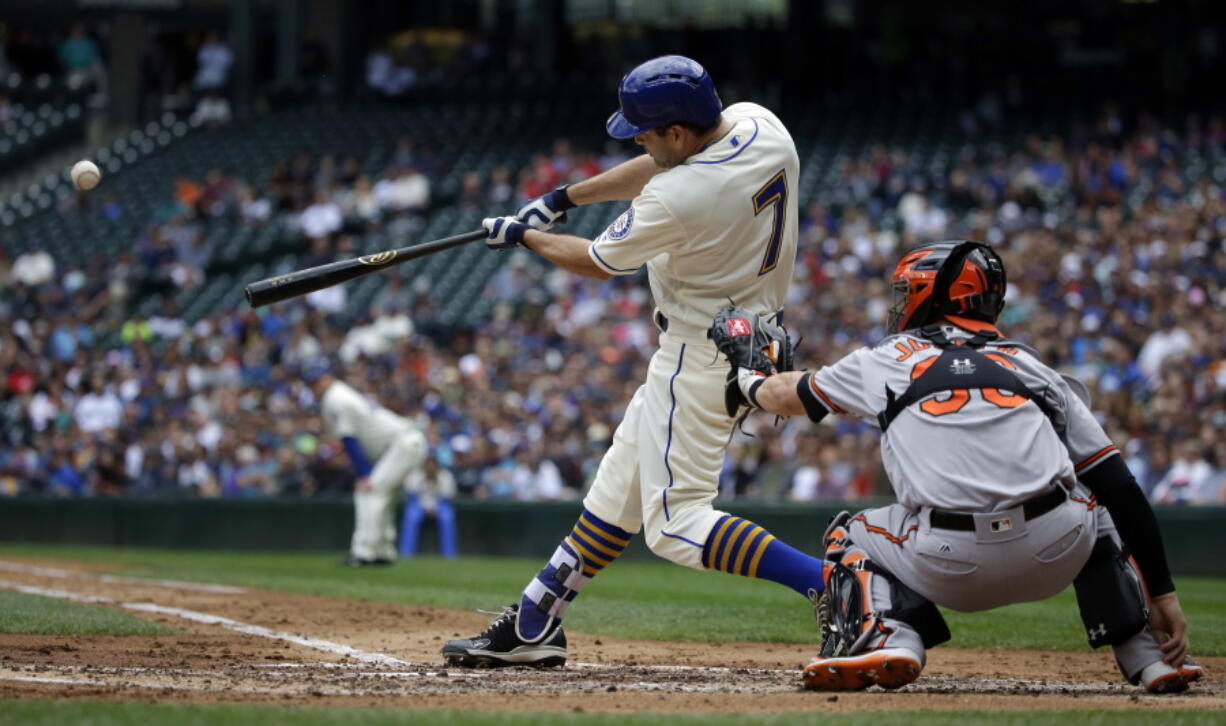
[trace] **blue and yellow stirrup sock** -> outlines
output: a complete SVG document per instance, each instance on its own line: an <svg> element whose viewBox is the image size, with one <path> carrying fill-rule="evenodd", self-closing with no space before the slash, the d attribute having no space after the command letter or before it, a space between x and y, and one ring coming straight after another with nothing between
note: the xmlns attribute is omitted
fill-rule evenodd
<svg viewBox="0 0 1226 726"><path fill-rule="evenodd" d="M534 578L522 593L516 625L518 638L528 642L533 642L549 634L574 599L594 576L619 556L628 544L631 534L600 519L585 508L568 536L564 538L546 566Z"/></svg>
<svg viewBox="0 0 1226 726"><path fill-rule="evenodd" d="M777 539L761 526L740 517L725 515L716 522L704 546L702 561L707 568L753 578L766 579L790 587L811 600L824 589L822 560L803 553Z"/></svg>

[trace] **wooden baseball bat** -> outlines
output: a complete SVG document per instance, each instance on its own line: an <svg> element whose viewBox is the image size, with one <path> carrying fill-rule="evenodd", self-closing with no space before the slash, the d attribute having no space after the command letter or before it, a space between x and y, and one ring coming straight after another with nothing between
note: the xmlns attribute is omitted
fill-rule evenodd
<svg viewBox="0 0 1226 726"><path fill-rule="evenodd" d="M416 245L376 253L326 264L261 280L248 284L245 289L247 300L252 307L258 307L292 298L342 283L394 265L426 256L487 237L485 229L481 229Z"/></svg>

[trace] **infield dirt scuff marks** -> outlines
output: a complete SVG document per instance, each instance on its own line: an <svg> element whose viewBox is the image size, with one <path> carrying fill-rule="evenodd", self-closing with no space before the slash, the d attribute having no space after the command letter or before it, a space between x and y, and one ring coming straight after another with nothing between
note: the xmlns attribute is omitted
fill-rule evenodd
<svg viewBox="0 0 1226 726"><path fill-rule="evenodd" d="M1217 675L1226 671L1226 658L1203 658L1210 677L1186 696L1149 696L1119 681L1109 654L935 649L923 677L903 690L831 695L801 690L798 670L811 654L813 645L741 643L724 644L640 642L570 633L572 666L557 670L514 669L467 671L443 668L438 652L444 640L483 629L489 616L476 613L234 588L238 593L190 583L109 577L73 562L5 562L3 578L23 585L63 591L79 598L105 598L104 608L144 602L148 617L186 632L172 636L56 636L0 635L0 697L77 697L207 703L237 702L529 711L760 713L766 711L854 711L979 709L1226 709L1226 689ZM371 663L259 634L224 630L220 620L312 642L324 641L376 657ZM179 618L186 611L207 617Z"/></svg>

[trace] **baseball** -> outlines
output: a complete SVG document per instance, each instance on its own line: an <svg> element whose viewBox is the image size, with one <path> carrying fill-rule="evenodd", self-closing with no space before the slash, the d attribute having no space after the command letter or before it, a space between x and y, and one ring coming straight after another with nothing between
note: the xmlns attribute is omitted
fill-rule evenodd
<svg viewBox="0 0 1226 726"><path fill-rule="evenodd" d="M88 160L81 160L74 164L70 172L71 179L76 187L81 190L89 190L97 186L100 180L100 171L96 164Z"/></svg>

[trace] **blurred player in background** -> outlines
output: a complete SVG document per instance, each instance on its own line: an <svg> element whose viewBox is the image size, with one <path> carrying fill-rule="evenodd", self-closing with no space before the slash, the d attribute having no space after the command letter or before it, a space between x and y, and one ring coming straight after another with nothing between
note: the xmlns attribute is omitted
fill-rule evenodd
<svg viewBox="0 0 1226 726"><path fill-rule="evenodd" d="M320 406L322 419L328 432L340 439L349 457L357 478L354 489L355 524L350 551L344 562L351 567L391 564L396 559L395 512L407 474L423 465L427 449L424 435L407 419L381 406L339 379L324 365L316 365L304 373Z"/></svg>
<svg viewBox="0 0 1226 726"><path fill-rule="evenodd" d="M861 348L814 373L791 372L767 377L742 368L733 372L747 402L773 414L806 415L816 423L831 413L854 416L880 426L882 459L900 503L835 517L826 533L826 557L832 564L823 603L823 648L804 673L807 687L826 690L855 690L878 684L892 689L918 678L927 650L951 636L935 604L961 611L978 611L1051 597L1073 583L1091 646L1111 645L1124 678L1153 692L1177 692L1201 677L1202 669L1188 658L1187 626L1171 577L1155 515L1119 453L1089 409L1081 383L1062 377L1021 344L1004 339L995 325L1007 292L1004 263L989 246L974 242L944 241L924 244L902 256L893 276L895 303L887 328L892 334L874 347Z"/></svg>
<svg viewBox="0 0 1226 726"><path fill-rule="evenodd" d="M452 500L456 497L457 487L455 478L450 470L440 465L437 456L427 456L424 466L411 472L406 483L406 506L399 539L399 551L402 556L410 557L416 554L421 525L426 518L434 518L438 532L440 555L453 559L458 553L456 522Z"/></svg>
<svg viewBox="0 0 1226 726"><path fill-rule="evenodd" d="M448 662L465 666L525 664L560 665L566 661L566 640L560 624L566 609L592 578L619 556L640 527L653 553L681 565L773 580L815 601L822 587L822 562L783 543L757 524L713 509L726 447L735 423L723 406L725 367L712 364L718 353L706 334L712 315L731 298L762 315L778 319L785 301L796 255L798 156L792 137L773 112L750 102L724 108L710 76L698 62L679 56L664 56L643 63L624 76L619 88L620 109L609 118L606 129L614 139L632 139L648 152L597 176L539 197L521 208L516 216L485 220L491 250L524 246L568 271L594 279L633 274L646 264L661 336L645 382L633 397L594 478L577 523L519 597L478 637L449 641L442 650ZM633 202L596 240L546 232L569 208L613 199Z"/></svg>

